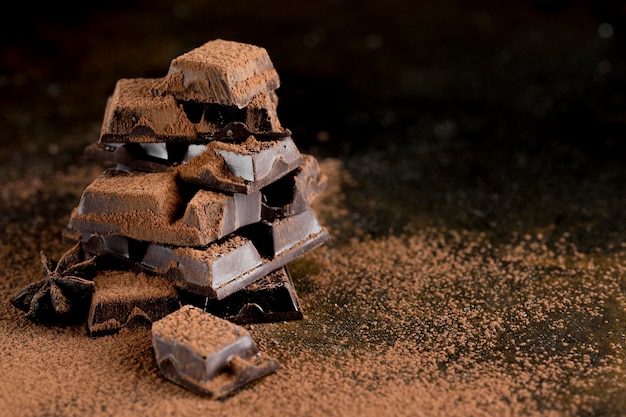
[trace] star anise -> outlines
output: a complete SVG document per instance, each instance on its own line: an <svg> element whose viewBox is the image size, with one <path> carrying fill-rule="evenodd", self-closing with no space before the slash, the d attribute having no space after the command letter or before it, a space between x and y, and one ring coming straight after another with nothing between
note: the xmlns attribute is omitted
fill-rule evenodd
<svg viewBox="0 0 626 417"><path fill-rule="evenodd" d="M52 319L67 317L72 310L85 302L92 295L94 288L94 282L88 278L95 266L95 258L84 259L81 247L78 243L62 255L58 262L50 258L42 252L40 254L44 279L27 285L15 296L11 299L11 303L17 308L26 312L26 317L36 321L48 321Z"/></svg>

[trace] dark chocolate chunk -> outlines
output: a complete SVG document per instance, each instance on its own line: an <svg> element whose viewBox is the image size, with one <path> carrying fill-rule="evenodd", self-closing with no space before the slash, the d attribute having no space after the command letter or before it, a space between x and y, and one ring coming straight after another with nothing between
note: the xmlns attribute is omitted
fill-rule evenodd
<svg viewBox="0 0 626 417"><path fill-rule="evenodd" d="M244 324L270 322L299 320L304 317L287 266L284 266L229 296L221 300L212 299L183 291L180 294L182 304L193 304L212 314L238 324Z"/></svg>
<svg viewBox="0 0 626 417"><path fill-rule="evenodd" d="M100 142L104 143L115 142L161 142L167 140L173 142L188 142L196 140L196 129L174 97L169 95L157 96L152 95L151 89L157 79L136 78L134 79L121 79L117 81L113 93L107 101L100 137Z"/></svg>
<svg viewBox="0 0 626 417"><path fill-rule="evenodd" d="M72 212L68 227L82 233L105 235L122 235L133 239L171 245L196 247L205 245L223 237L243 226L258 222L261 218L261 195L259 191L246 194L237 193L233 194L216 192L178 183L173 173L151 173L108 170L84 189L79 205ZM189 200L185 201L186 194L190 194Z"/></svg>
<svg viewBox="0 0 626 417"><path fill-rule="evenodd" d="M250 193L261 189L286 175L303 164L304 160L291 137L270 141L258 141L254 136L250 136L246 141L239 143L230 143L214 141L206 145L190 146L191 153L196 149L197 155L190 155L188 160L172 169L184 181L197 184L203 187L238 193Z"/></svg>
<svg viewBox="0 0 626 417"><path fill-rule="evenodd" d="M203 103L217 103L227 105L235 105L240 108L247 106L260 92L272 91L278 88L280 84L279 77L265 49L254 45L218 39L208 42L172 60L167 76L154 86L153 90L156 94L167 95L171 94L179 100L192 101Z"/></svg>
<svg viewBox="0 0 626 417"><path fill-rule="evenodd" d="M156 276L149 276L144 273L136 274L128 271L104 270L98 273L94 279L95 286L87 321L87 329L90 336L97 336L115 333L123 328L143 326L150 327L154 321L158 320L181 307L176 289L162 277Z"/></svg>
<svg viewBox="0 0 626 417"><path fill-rule="evenodd" d="M302 212L288 217L278 218L271 220L263 220L243 228L238 232L254 241L262 256L269 257L275 257L288 250L293 246L297 245L309 236L317 235L323 230L313 211L310 208Z"/></svg>
<svg viewBox="0 0 626 417"><path fill-rule="evenodd" d="M303 155L304 160L304 164L290 174L261 189L262 195L262 218L267 219L290 216L305 211L320 194L326 189L328 182L327 178L321 171L317 161L312 155Z"/></svg>
<svg viewBox="0 0 626 417"><path fill-rule="evenodd" d="M153 152L149 152L151 147L155 147L162 144L151 143L141 144L114 144L94 143L89 145L84 149L83 156L88 159L98 160L108 162L112 162L127 170L136 170L152 172L164 172L168 170L170 166L179 163L182 159L179 155L181 151L187 153L188 144L169 144L165 149L168 154L160 157L155 156ZM173 149L176 145L180 149Z"/></svg>
<svg viewBox="0 0 626 417"><path fill-rule="evenodd" d="M230 237L223 241L214 242L205 249L181 248L171 248L159 245L150 245L141 264L152 272L169 276L180 288L212 298L221 299L242 289L266 275L329 240L329 233L321 227L312 211L308 210L298 215L270 222L263 222L263 234L249 234L246 238L237 236L234 246Z"/></svg>
<svg viewBox="0 0 626 417"><path fill-rule="evenodd" d="M199 249L183 247L168 247L154 244L149 246L144 257L141 261L142 266L155 273L166 276L182 288L198 288L203 290L203 295L222 298L259 278L256 274L250 275L264 264L252 241L236 235L232 235L219 242L215 242L204 249Z"/></svg>
<svg viewBox="0 0 626 417"><path fill-rule="evenodd" d="M152 339L157 363L163 375L168 379L192 391L215 398L223 397L250 382L276 371L280 365L278 361L263 355L247 330L235 324L207 313L198 308L188 305L152 324Z"/></svg>

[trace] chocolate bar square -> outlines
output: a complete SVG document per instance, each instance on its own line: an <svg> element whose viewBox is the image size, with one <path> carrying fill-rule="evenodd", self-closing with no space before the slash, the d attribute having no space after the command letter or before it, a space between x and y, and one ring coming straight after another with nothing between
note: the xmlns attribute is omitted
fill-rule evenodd
<svg viewBox="0 0 626 417"><path fill-rule="evenodd" d="M275 359L265 357L259 350L247 329L207 313L196 307L185 305L180 309L152 324L152 339L157 363L163 375L168 379L188 389L213 398L219 398L252 381L265 376L277 370L281 364Z"/></svg>
<svg viewBox="0 0 626 417"><path fill-rule="evenodd" d="M124 328L129 328L141 326L150 327L153 322L180 308L179 298L176 289L162 277L156 276L149 276L142 272L138 273L116 270L100 270L94 279L95 288L92 298L87 321L87 330L89 335L96 336L115 333Z"/></svg>

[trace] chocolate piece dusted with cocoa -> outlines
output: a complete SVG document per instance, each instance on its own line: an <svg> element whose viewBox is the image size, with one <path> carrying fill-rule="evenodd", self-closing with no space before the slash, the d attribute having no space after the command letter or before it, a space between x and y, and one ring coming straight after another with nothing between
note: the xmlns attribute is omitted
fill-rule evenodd
<svg viewBox="0 0 626 417"><path fill-rule="evenodd" d="M214 141L204 146L190 148L187 162L173 168L174 172L184 181L197 184L203 187L221 189L219 190L241 193L250 193L261 189L286 175L303 164L303 157L290 136L276 141L258 141L251 135L247 140L241 143L229 143L218 141ZM194 149L199 153L193 156Z"/></svg>
<svg viewBox="0 0 626 417"><path fill-rule="evenodd" d="M161 138L167 137L170 141L184 141L195 140L196 130L181 107L172 96L154 96L151 91L151 87L157 79L141 78L118 80L112 94L107 101L100 137L100 142L157 142Z"/></svg>
<svg viewBox="0 0 626 417"><path fill-rule="evenodd" d="M164 142L171 143L188 143L205 142L223 137L225 128L232 123L241 123L251 132L260 134L283 131L276 113L275 95L265 91L259 91L244 108L231 105L178 101L171 95L153 95L152 86L160 79L136 78L135 79L119 79L112 94L107 101L100 136L100 143L125 143L129 142L142 143Z"/></svg>
<svg viewBox="0 0 626 417"><path fill-rule="evenodd" d="M78 235L86 252L96 256L108 255L130 261L151 274L166 276L181 289L214 299L222 299L244 288L309 251L325 243L330 237L329 233L320 226L312 212L306 211L291 223L286 222L267 223L258 228L245 228L246 237L232 234L203 248L175 247L136 241L119 236ZM274 250L276 246L271 240L274 235L280 236L279 251Z"/></svg>
<svg viewBox="0 0 626 417"><path fill-rule="evenodd" d="M221 241L215 242L204 249L198 249L186 247L179 247L175 248L152 244L147 249L145 256L141 261L141 265L158 274L168 276L171 281L184 288L191 288L203 290L204 294L214 297L222 298L261 277L250 274L264 264L252 241L236 235L232 235Z"/></svg>
<svg viewBox="0 0 626 417"><path fill-rule="evenodd" d="M162 172L171 171L183 181L203 187L221 191L247 194L258 190L278 180L304 163L304 158L290 136L260 142L253 136L248 136L245 141L234 143L216 140L206 144L161 144L157 143L133 144L92 144L85 149L85 157L114 162L122 169L133 169L151 172ZM235 134L240 134L241 130L235 130Z"/></svg>
<svg viewBox="0 0 626 417"><path fill-rule="evenodd" d="M268 274L257 281L221 300L213 299L180 290L180 296L182 304L193 304L212 314L238 324L245 324L284 321L299 320L304 318L287 265Z"/></svg>
<svg viewBox="0 0 626 417"><path fill-rule="evenodd" d="M90 184L84 191L78 206L72 213L68 227L83 233L106 235L123 235L134 239L179 246L203 246L221 238L245 225L257 222L261 219L261 195L259 191L248 194L225 194L178 183L173 173L151 173L108 170Z"/></svg>
<svg viewBox="0 0 626 417"><path fill-rule="evenodd" d="M293 235L282 237L288 247L276 256L263 256L263 251L258 248L272 247L272 242L265 240L272 237L270 233L248 237L230 236L223 241L214 242L205 249L183 248L174 248L158 245L149 245L141 265L152 273L165 275L175 282L178 287L194 293L217 299L222 299L242 289L273 271L326 242L329 238L328 232L320 228L316 233L304 234L302 229L297 229ZM283 232L288 233L287 228L280 228Z"/></svg>
<svg viewBox="0 0 626 417"><path fill-rule="evenodd" d="M215 398L222 397L252 381L276 371L280 365L276 359L266 357L259 349L247 330L235 324L205 312L198 308L188 305L152 324L152 341L157 363L161 371L166 378L192 391Z"/></svg>
<svg viewBox="0 0 626 417"><path fill-rule="evenodd" d="M81 216L96 215L106 215L141 212L151 212L155 217L169 219L173 219L183 203L175 177L169 173L153 173L131 172L111 169L104 172L85 188L78 205L76 214Z"/></svg>
<svg viewBox="0 0 626 417"><path fill-rule="evenodd" d="M115 333L126 327L150 327L153 322L180 308L178 293L174 287L162 277L117 270L102 270L94 278L95 287L87 320L87 329L90 336L97 336Z"/></svg>
<svg viewBox="0 0 626 417"><path fill-rule="evenodd" d="M216 103L226 105L234 105L240 108L247 106L256 95L264 91L273 91L280 86L279 77L265 48L238 42L217 39L208 42L172 60L167 76L154 86L155 94L166 95L171 94L179 100L206 103Z"/></svg>

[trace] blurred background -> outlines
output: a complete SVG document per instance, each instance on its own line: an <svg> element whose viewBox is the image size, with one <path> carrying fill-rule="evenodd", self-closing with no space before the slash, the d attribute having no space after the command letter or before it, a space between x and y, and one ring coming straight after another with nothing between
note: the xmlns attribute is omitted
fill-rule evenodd
<svg viewBox="0 0 626 417"><path fill-rule="evenodd" d="M340 184L356 229L367 234L409 233L417 227L432 225L502 234L563 230L580 237L581 250L621 244L625 224L623 186L625 178L626 68L624 45L626 2L615 0L514 0L506 2L445 0L426 2L402 0L372 1L323 0L314 2L270 1L111 1L106 2L14 4L11 12L2 13L0 63L0 169L51 160L57 170L81 162L82 148L97 140L106 100L118 78L163 77L173 58L216 37L265 46L281 78L279 116L303 152L340 160L351 179Z"/></svg>

